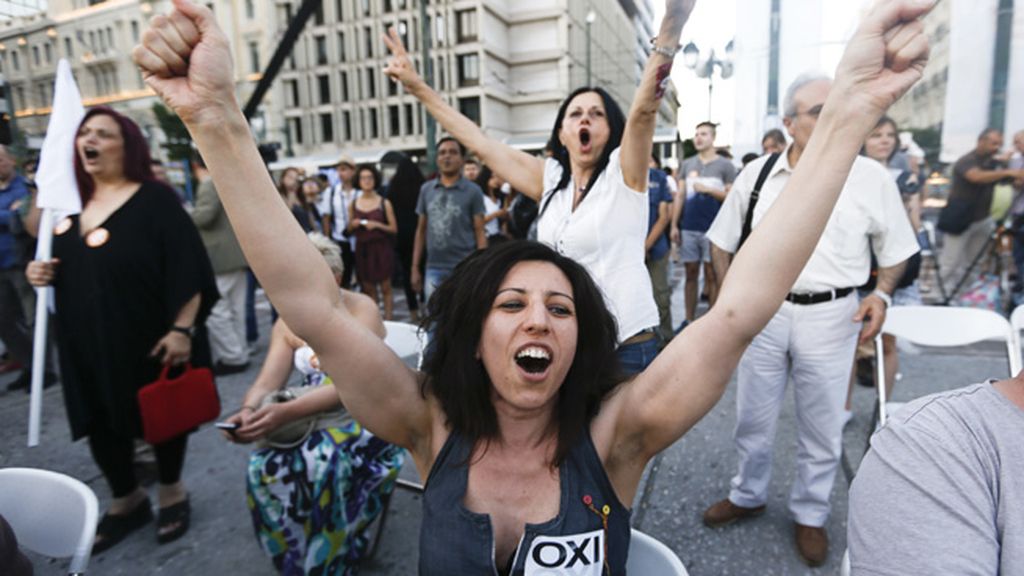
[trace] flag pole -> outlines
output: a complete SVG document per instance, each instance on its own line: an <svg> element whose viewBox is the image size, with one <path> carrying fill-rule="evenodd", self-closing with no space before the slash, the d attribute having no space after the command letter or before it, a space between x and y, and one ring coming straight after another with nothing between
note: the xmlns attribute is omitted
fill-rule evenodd
<svg viewBox="0 0 1024 576"><path fill-rule="evenodd" d="M51 259L55 220L60 217L80 213L82 206L74 170L74 142L78 127L85 113L69 62L62 57L58 62L53 95L53 103L36 176L38 192L35 198L36 206L42 211L35 260L46 261ZM36 308L30 393L28 447L38 446L42 418L43 384L46 367L48 316L52 286L36 287Z"/></svg>
<svg viewBox="0 0 1024 576"><path fill-rule="evenodd" d="M42 408L43 381L45 369L45 360L47 351L48 307L52 286L36 287L36 304L32 367L28 443L28 447L36 447L39 443ZM42 212L39 229L36 259L47 261L51 259L54 215L52 209L46 207Z"/></svg>

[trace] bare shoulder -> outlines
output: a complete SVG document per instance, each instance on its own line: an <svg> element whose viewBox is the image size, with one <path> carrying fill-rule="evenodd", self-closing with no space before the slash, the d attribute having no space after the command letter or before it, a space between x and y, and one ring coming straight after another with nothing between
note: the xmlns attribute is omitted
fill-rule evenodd
<svg viewBox="0 0 1024 576"><path fill-rule="evenodd" d="M382 338L387 334L382 321L377 304L374 300L367 295L346 290L342 290L342 301L349 311L358 321L363 326L369 329Z"/></svg>

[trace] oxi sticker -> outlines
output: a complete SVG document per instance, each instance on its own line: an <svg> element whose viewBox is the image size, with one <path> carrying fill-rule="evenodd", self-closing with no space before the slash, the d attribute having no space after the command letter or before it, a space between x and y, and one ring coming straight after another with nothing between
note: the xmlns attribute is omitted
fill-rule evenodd
<svg viewBox="0 0 1024 576"><path fill-rule="evenodd" d="M605 546L603 529L590 532L565 536L537 536L531 543L525 565L524 576L602 576L605 560Z"/></svg>

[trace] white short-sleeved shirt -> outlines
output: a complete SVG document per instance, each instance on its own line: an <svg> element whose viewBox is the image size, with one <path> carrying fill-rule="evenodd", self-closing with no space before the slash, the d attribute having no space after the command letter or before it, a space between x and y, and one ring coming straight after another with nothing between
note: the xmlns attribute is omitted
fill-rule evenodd
<svg viewBox="0 0 1024 576"><path fill-rule="evenodd" d="M873 160L857 156L840 196L814 252L792 288L795 293L818 292L863 285L869 278L872 247L880 267L894 266L907 259L920 249L894 181L885 167ZM712 243L729 252L736 252L752 190L768 155L752 162L740 173L707 234ZM774 165L762 189L752 219L752 229L756 227L780 194L793 171L788 163L788 147Z"/></svg>
<svg viewBox="0 0 1024 576"><path fill-rule="evenodd" d="M354 200L361 194L358 189L343 190L338 183L322 195L317 208L322 216L335 215L331 224L331 237L337 242L348 242L354 251L355 245L355 237L345 238L344 234L348 226L349 208Z"/></svg>
<svg viewBox="0 0 1024 576"><path fill-rule="evenodd" d="M500 200L492 200L490 196L484 193L483 198L485 210L485 215L488 215L498 211L501 209L501 204ZM500 233L500 221L497 217L485 223L485 234L489 237Z"/></svg>
<svg viewBox="0 0 1024 576"><path fill-rule="evenodd" d="M565 190L555 191L563 170L555 159L546 159L544 174L544 195L539 206L546 207L538 219L538 240L552 247L558 252L575 260L587 270L603 293L607 304L617 323L619 343L645 329L658 325L659 318L648 273L644 262L649 210L646 187L640 192L630 189L624 181L620 161L620 149L611 152L608 165L576 210L572 211L573 195L577 185L571 178Z"/></svg>

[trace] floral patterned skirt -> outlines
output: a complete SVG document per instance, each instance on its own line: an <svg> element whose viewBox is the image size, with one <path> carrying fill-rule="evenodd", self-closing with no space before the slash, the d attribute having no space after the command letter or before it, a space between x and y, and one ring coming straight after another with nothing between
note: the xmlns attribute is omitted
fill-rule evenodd
<svg viewBox="0 0 1024 576"><path fill-rule="evenodd" d="M353 420L343 427L315 430L303 445L287 450L267 448L254 451L250 458L247 477L247 501L259 543L281 573L287 575L353 575L369 543L364 529L381 513L383 497L391 492L404 459L404 450L376 438Z"/></svg>

